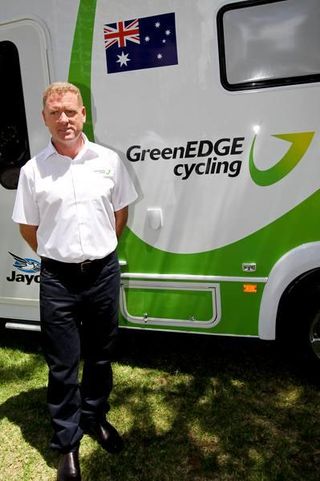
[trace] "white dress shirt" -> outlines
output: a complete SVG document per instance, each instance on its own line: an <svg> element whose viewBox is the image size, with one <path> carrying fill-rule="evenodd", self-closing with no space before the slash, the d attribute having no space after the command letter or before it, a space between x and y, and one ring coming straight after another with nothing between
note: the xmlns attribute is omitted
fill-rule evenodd
<svg viewBox="0 0 320 481"><path fill-rule="evenodd" d="M102 258L114 251L117 245L117 239L115 231L115 212L127 206L137 198L137 193L125 168L119 157L114 151L91 142L83 135L85 142L83 148L74 159L58 154L51 142L45 149L26 163L21 170L12 219L17 223L37 226L38 255L64 262L79 262Z"/></svg>

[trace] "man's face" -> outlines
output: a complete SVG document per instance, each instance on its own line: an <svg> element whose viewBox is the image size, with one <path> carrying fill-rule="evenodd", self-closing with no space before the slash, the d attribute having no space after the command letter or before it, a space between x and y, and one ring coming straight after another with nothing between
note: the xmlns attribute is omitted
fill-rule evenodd
<svg viewBox="0 0 320 481"><path fill-rule="evenodd" d="M78 96L72 92L67 92L62 94L54 93L48 97L42 113L44 121L50 132L51 133L53 142L66 145L70 145L80 137L86 117L85 114L85 107L79 104Z"/></svg>

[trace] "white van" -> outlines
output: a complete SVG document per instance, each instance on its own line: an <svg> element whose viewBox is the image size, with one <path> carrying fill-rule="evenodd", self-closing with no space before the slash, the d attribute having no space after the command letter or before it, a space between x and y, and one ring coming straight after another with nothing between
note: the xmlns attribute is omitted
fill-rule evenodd
<svg viewBox="0 0 320 481"><path fill-rule="evenodd" d="M131 174L140 197L131 209L128 226L119 246L119 255L122 268L121 305L121 327L139 328L273 339L282 333L290 343L296 338L314 355L320 357L320 218L320 3L316 0L250 0L246 1L206 0L33 0L2 1L0 20L1 115L0 124L1 274L0 289L0 316L9 328L39 329L38 294L40 260L21 239L11 216L20 167L48 143L48 134L41 117L41 95L49 82L67 79L80 87L88 113L85 131L88 137L117 151Z"/></svg>

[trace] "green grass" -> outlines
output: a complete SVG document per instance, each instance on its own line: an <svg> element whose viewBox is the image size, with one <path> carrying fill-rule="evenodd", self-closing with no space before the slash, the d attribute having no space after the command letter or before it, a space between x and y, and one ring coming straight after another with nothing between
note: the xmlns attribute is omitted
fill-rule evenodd
<svg viewBox="0 0 320 481"><path fill-rule="evenodd" d="M124 331L121 335L117 359L114 365L115 383L111 399L110 419L124 436L126 448L121 454L113 456L106 453L86 435L80 449L83 481L320 481L320 401L318 368L311 368L290 360L276 344L246 339L228 339L149 332ZM57 457L48 447L51 431L46 404L46 367L39 348L38 334L7 331L1 332L0 347L0 481L55 481Z"/></svg>

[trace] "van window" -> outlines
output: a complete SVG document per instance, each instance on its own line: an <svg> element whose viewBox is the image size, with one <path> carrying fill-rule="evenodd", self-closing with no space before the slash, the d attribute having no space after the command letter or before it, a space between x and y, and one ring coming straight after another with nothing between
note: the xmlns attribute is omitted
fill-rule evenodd
<svg viewBox="0 0 320 481"><path fill-rule="evenodd" d="M20 68L18 51L15 45L9 41L0 41L0 88L1 104L0 127L0 184L7 189L15 189L17 186L20 168L30 157L29 145L25 111Z"/></svg>
<svg viewBox="0 0 320 481"><path fill-rule="evenodd" d="M229 4L223 7L218 13L217 19L221 83L227 90L241 90L310 82L318 82L320 78L320 4L319 0L274 0L272 1L252 1Z"/></svg>

